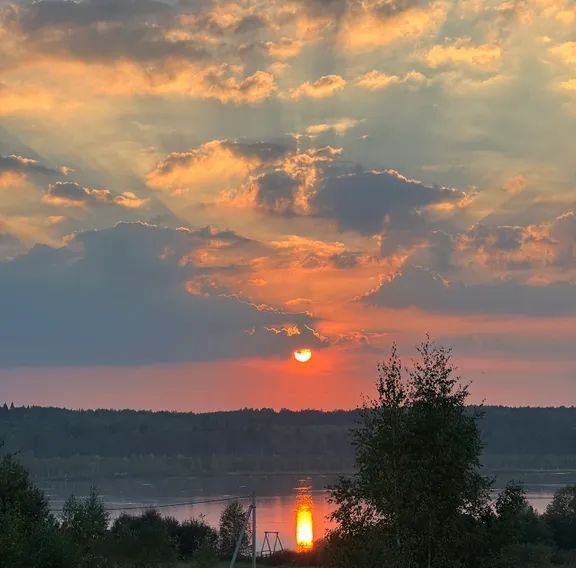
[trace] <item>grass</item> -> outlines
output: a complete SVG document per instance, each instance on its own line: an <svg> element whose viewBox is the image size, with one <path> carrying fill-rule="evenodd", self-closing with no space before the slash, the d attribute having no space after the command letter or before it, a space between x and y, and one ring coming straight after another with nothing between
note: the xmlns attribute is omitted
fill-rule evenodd
<svg viewBox="0 0 576 568"><path fill-rule="evenodd" d="M237 562L235 566L238 568L251 568L253 564L245 562ZM221 561L216 564L214 568L229 568L229 561ZM176 568L189 568L195 564L191 563L181 562L176 565ZM263 566L261 563L257 563L258 567ZM282 566L277 568L283 568Z"/></svg>
<svg viewBox="0 0 576 568"><path fill-rule="evenodd" d="M249 562L236 562L236 568L252 568L252 564ZM222 561L216 564L215 568L229 568L229 562ZM187 563L179 563L176 568L190 568L191 564ZM274 568L295 568L287 566L278 566ZM258 567L264 567L265 565L259 562L257 564Z"/></svg>

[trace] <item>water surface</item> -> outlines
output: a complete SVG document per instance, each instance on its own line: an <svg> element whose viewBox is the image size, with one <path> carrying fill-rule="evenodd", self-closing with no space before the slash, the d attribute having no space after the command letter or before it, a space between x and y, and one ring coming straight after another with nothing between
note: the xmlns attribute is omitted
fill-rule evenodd
<svg viewBox="0 0 576 568"><path fill-rule="evenodd" d="M254 489L257 499L258 549L262 546L265 531L278 532L284 548L296 549L298 506L304 490L309 499L314 539L321 538L332 525L328 518L334 507L329 501L326 487L336 481L336 475L286 475L235 475L204 477L189 477L142 479L105 479L92 482L44 481L39 482L48 495L53 509L60 509L65 499L72 493L78 496L87 496L91 485L95 485L109 509L128 508L127 512L138 513L133 507L158 507L163 515L171 516L181 521L194 517L204 516L207 523L217 528L220 515L226 503L212 501L233 497L240 497L247 507L250 502L249 496ZM576 470L548 471L536 470L494 472L491 476L495 479L495 489L501 488L509 480L521 481L528 492L528 500L539 512L543 512L557 490L566 485L576 483ZM204 500L213 502L199 504L185 504ZM117 516L121 511L112 511L112 516Z"/></svg>

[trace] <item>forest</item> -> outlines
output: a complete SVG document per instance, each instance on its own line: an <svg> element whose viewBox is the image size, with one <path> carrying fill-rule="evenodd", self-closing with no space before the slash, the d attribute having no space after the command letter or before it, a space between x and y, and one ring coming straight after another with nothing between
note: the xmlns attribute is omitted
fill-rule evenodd
<svg viewBox="0 0 576 568"><path fill-rule="evenodd" d="M73 410L37 407L16 407L8 401L0 406L0 440L4 441L6 452L18 452L20 459L36 476L50 478L65 476L69 478L87 478L123 475L162 475L239 473L332 472L348 472L354 470L354 454L349 433L359 418L359 411L335 411L247 409L227 412L201 413L154 412L127 410ZM489 469L543 469L576 467L576 408L517 408L488 406L482 408L479 425L483 447L482 462ZM468 407L469 412L475 412L477 407Z"/></svg>

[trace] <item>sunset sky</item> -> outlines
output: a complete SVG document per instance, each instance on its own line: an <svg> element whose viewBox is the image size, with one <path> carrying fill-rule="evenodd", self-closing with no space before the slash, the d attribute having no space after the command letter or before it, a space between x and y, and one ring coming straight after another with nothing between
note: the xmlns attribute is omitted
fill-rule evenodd
<svg viewBox="0 0 576 568"><path fill-rule="evenodd" d="M20 404L195 410L229 409L247 406L350 408L371 392L377 363L396 340L407 362L426 333L453 348L461 374L472 382L473 400L496 404L576 405L576 35L576 4L571 0L240 0L108 0L0 2L0 398ZM308 364L295 362L292 351L309 347L314 355Z"/></svg>

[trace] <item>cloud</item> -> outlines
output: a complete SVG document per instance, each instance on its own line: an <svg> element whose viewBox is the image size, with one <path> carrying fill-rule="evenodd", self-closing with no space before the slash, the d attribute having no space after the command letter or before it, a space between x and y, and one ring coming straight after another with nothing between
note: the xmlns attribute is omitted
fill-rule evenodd
<svg viewBox="0 0 576 568"><path fill-rule="evenodd" d="M314 82L306 81L290 92L290 97L296 100L304 98L320 99L330 97L339 91L343 90L346 84L346 80L338 74L324 75Z"/></svg>
<svg viewBox="0 0 576 568"><path fill-rule="evenodd" d="M36 160L16 155L10 155L8 156L0 155L0 177L4 174L15 174L19 175L36 174L44 176L52 176L59 175L66 172L66 169L59 168L59 169L46 166Z"/></svg>
<svg viewBox="0 0 576 568"><path fill-rule="evenodd" d="M348 118L340 119L322 123L312 124L306 127L305 133L311 136L316 136L328 133L333 133L340 136L344 135L349 130L353 128L363 121L359 120Z"/></svg>
<svg viewBox="0 0 576 568"><path fill-rule="evenodd" d="M193 38L171 38L165 33L167 28L174 23L177 13L168 3L145 0L137 3L132 0L120 0L116 2L89 0L74 2L67 0L40 1L24 6L18 6L13 30L39 52L86 61L111 61L124 58L148 63L170 57L192 60L202 59L207 55L202 44Z"/></svg>
<svg viewBox="0 0 576 568"><path fill-rule="evenodd" d="M341 159L341 150L330 146L297 150L293 144L270 146L264 143L243 143L228 141L212 141L188 152L171 154L148 175L148 185L183 196L189 193L197 200L220 192L220 198L211 203L242 207L250 207L271 215L294 216L325 219L342 231L354 231L364 236L381 235L382 253L386 256L393 254L400 248L424 241L431 232L443 228L443 221L470 203L471 197L463 191L410 179L391 169L365 171L361 165ZM323 132L331 126L341 128L339 123L315 125L314 131Z"/></svg>
<svg viewBox="0 0 576 568"><path fill-rule="evenodd" d="M342 24L338 32L338 40L344 49L363 52L373 50L402 40L413 40L418 37L432 32L444 21L446 14L445 4L441 2L433 2L423 5L417 0L394 0L383 2L350 2L351 8L346 18L342 18Z"/></svg>
<svg viewBox="0 0 576 568"><path fill-rule="evenodd" d="M555 253L553 263L559 266L570 267L576 266L576 212L570 211L556 218L549 228L549 235L554 244Z"/></svg>
<svg viewBox="0 0 576 568"><path fill-rule="evenodd" d="M204 187L209 189L218 188L222 189L228 184L238 183L247 175L260 166L266 164L272 164L280 160L291 151L291 146L280 143L256 142L242 142L230 140L213 140L193 149L183 152L173 152L159 162L155 168L147 175L147 183L151 188L178 192L197 191Z"/></svg>
<svg viewBox="0 0 576 568"><path fill-rule="evenodd" d="M87 205L106 206L116 205L128 208L138 208L143 206L146 202L146 200L138 198L133 192L125 192L115 196L109 189L92 189L82 186L75 182L58 182L49 185L47 190L42 198L43 202L53 205L58 205L66 207L83 207Z"/></svg>
<svg viewBox="0 0 576 568"><path fill-rule="evenodd" d="M268 211L281 214L290 214L295 213L294 207L295 199L299 186L298 180L281 170L265 173L253 178L252 183L254 185L256 205Z"/></svg>
<svg viewBox="0 0 576 568"><path fill-rule="evenodd" d="M426 54L424 58L429 67L434 68L449 66L458 66L462 65L471 67L475 69L493 70L499 65L502 53L500 46L496 44L486 44L474 45L469 38L459 38L459 39L443 44L434 45Z"/></svg>
<svg viewBox="0 0 576 568"><path fill-rule="evenodd" d="M300 53L305 43L301 40L291 38L283 37L276 41L269 41L264 44L269 55L276 59L282 60L282 61L296 57Z"/></svg>
<svg viewBox="0 0 576 568"><path fill-rule="evenodd" d="M543 317L564 316L576 314L576 285L570 282L557 282L540 286L521 283L510 280L497 280L489 283L467 284L445 280L435 273L420 267L408 266L400 273L383 282L376 290L364 296L361 301L366 304L396 309L419 308L426 311L443 313L476 314L521 315Z"/></svg>
<svg viewBox="0 0 576 568"><path fill-rule="evenodd" d="M357 87L372 91L383 90L395 84L406 83L417 84L425 81L426 77L422 74L416 71L411 71L403 76L391 75L376 70L372 70L359 76L354 80Z"/></svg>
<svg viewBox="0 0 576 568"><path fill-rule="evenodd" d="M258 71L244 78L239 79L228 72L228 66L222 66L213 68L203 75L203 82L204 91L200 94L204 98L210 98L215 99L223 103L248 104L252 104L259 103L271 96L276 91L276 85L273 75L264 71Z"/></svg>
<svg viewBox="0 0 576 568"><path fill-rule="evenodd" d="M20 240L10 233L2 230L0 230L0 260L13 257L23 252L24 248ZM2 223L0 223L0 228L2 227Z"/></svg>
<svg viewBox="0 0 576 568"><path fill-rule="evenodd" d="M468 252L472 254L475 262L493 267L498 267L510 270L529 269L553 267L557 269L570 269L576 266L576 215L572 210L559 216L550 223L523 226L503 225L490 226L479 222L458 237L457 249L466 256Z"/></svg>
<svg viewBox="0 0 576 568"><path fill-rule="evenodd" d="M550 53L561 60L564 64L565 63L569 65L576 63L576 42L566 42L559 44L553 46L549 48Z"/></svg>
<svg viewBox="0 0 576 568"><path fill-rule="evenodd" d="M0 40L5 39L5 51L18 54L9 71L28 70L29 74L18 74L12 81L0 86L0 98L2 114L27 112L39 106L50 109L59 104L70 106L72 98L80 108L90 92L112 96L143 94L166 96L174 93L196 98L215 100L227 104L257 104L271 96L276 90L273 74L253 67L249 74L244 71L246 60L243 37L266 26L265 17L256 13L218 15L216 4L200 3L186 7L153 0L136 3L132 0L113 2L94 0L75 2L64 0L42 1L12 7L4 35L0 33ZM69 91L72 85L82 85L85 89L76 97L71 97ZM18 94L26 95L22 102Z"/></svg>
<svg viewBox="0 0 576 568"><path fill-rule="evenodd" d="M525 190L528 185L526 178L522 175L517 175L508 179L503 186L502 190L511 195L515 195Z"/></svg>
<svg viewBox="0 0 576 568"><path fill-rule="evenodd" d="M419 181L410 179L393 170L354 173L326 178L312 201L316 212L320 216L334 219L341 230L353 230L363 234L370 235L383 231L406 228L409 232L421 222L422 215L427 208L445 205L454 207L466 197L466 193L451 188L427 185Z"/></svg>
<svg viewBox="0 0 576 568"><path fill-rule="evenodd" d="M0 346L0 361L3 366L131 365L277 355L287 356L292 348L303 343L317 348L322 343L311 330L314 322L311 317L303 314L282 312L269 307L253 305L232 295L187 292L187 283L199 276L207 276L215 271L233 270L234 266L203 266L194 261L194 251L212 246L235 250L237 254L252 243L231 232L220 232L208 229L198 231L165 229L139 223L131 224L123 223L111 229L78 233L61 248L36 246L25 255L0 263L0 307L4 339ZM269 328L289 328L290 334L269 332Z"/></svg>

